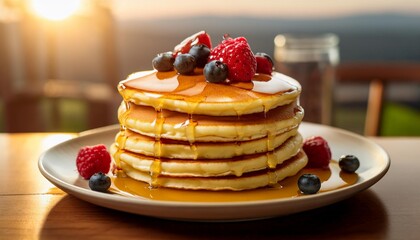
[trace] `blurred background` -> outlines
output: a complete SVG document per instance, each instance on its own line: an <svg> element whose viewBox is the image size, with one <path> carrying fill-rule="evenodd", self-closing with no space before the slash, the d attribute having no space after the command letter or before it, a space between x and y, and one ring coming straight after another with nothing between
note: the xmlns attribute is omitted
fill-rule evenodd
<svg viewBox="0 0 420 240"><path fill-rule="evenodd" d="M332 125L362 134L370 135L397 136L420 135L420 3L416 0L363 1L359 0L345 2L329 0L320 1L300 0L287 1L215 0L210 2L157 0L107 0L0 0L0 132L55 131L76 132L116 123L116 110L121 100L116 89L117 83L132 72L151 69L151 61L157 53L169 51L186 37L201 30L206 30L212 37L213 45L219 43L226 32L233 37L245 36L254 52L264 52L274 57L281 71L283 57L278 53L281 43L273 41L280 34L290 34L319 37L329 32L335 37L332 45L326 46L333 51L334 58L320 59L331 66L329 86L319 94L321 98L328 95L325 101L329 104L327 119L311 119L308 114L306 120ZM379 118L374 125L366 126L368 113L375 104L377 108L374 118ZM321 75L316 83L321 85L325 80Z"/></svg>

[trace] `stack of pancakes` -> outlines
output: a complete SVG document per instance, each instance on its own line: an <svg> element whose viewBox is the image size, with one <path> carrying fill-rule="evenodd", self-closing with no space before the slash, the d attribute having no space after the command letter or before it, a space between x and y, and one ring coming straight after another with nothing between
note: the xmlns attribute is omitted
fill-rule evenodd
<svg viewBox="0 0 420 240"><path fill-rule="evenodd" d="M253 80L249 82L226 84L207 83L200 69L191 75L180 75L175 72L144 71L133 74L119 84L118 89L123 98L118 114L121 130L117 135L111 150L115 163L127 176L140 181L149 183L151 187L164 187L184 189L221 190L243 190L275 185L281 180L298 172L307 164L307 157L301 149L303 139L297 129L303 117L303 110L297 102L302 88L295 80L279 73L270 75L256 74Z"/></svg>

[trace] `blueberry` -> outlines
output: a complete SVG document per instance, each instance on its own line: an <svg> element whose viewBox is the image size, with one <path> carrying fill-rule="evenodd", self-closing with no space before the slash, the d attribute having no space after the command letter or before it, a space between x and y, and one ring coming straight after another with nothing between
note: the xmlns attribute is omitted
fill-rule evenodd
<svg viewBox="0 0 420 240"><path fill-rule="evenodd" d="M174 66L178 73L188 75L186 74L191 74L194 70L196 66L196 61L194 57L190 54L186 53L187 54L178 54L176 58L175 59Z"/></svg>
<svg viewBox="0 0 420 240"><path fill-rule="evenodd" d="M314 194L318 192L321 186L321 182L318 176L313 174L303 174L298 180L298 186L300 190L303 194Z"/></svg>
<svg viewBox="0 0 420 240"><path fill-rule="evenodd" d="M360 163L357 157L353 155L344 155L339 158L339 166L341 169L342 170L349 173L353 173L359 168L360 164Z"/></svg>
<svg viewBox="0 0 420 240"><path fill-rule="evenodd" d="M208 60L208 58L210 54L210 49L205 45L201 44L197 44L197 45L192 46L190 50L189 49L189 54L190 54L196 59L196 63L197 67L202 68L205 66Z"/></svg>
<svg viewBox="0 0 420 240"><path fill-rule="evenodd" d="M156 56L152 61L153 68L160 72L165 72L173 70L173 66L175 59L172 53L173 52L164 52L166 53L161 53Z"/></svg>
<svg viewBox="0 0 420 240"><path fill-rule="evenodd" d="M101 172L93 174L89 180L89 185L90 189L95 190L93 191L105 192L107 191L111 184L111 180L110 177Z"/></svg>
<svg viewBox="0 0 420 240"><path fill-rule="evenodd" d="M203 71L205 77L208 82L211 82L216 83L225 81L228 75L228 69L227 65L217 59L206 64Z"/></svg>

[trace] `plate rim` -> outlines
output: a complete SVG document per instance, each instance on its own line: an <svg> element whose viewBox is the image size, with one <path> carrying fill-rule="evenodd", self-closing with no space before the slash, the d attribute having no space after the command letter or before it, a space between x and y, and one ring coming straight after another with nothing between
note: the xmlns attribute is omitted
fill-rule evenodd
<svg viewBox="0 0 420 240"><path fill-rule="evenodd" d="M346 187L325 192L321 192L313 195L299 196L299 198L284 198L276 199L256 200L240 202L199 202L185 201L187 202L146 199L138 197L132 197L115 194L96 192L86 188L69 183L59 178L47 170L45 165L45 161L47 155L65 145L88 138L93 138L98 134L110 134L113 132L117 133L120 125L116 124L89 130L79 133L76 137L56 145L44 151L40 156L38 162L38 169L45 178L53 184L65 192L78 198L92 203L98 205L122 211L143 215L146 215L140 212L111 206L113 204L121 204L140 205L144 207L163 207L167 208L182 207L195 208L193 209L204 208L210 209L223 208L234 208L272 206L280 204L289 204L293 203L300 204L303 202L314 200L322 200L329 199L332 195L336 195L340 199L332 202L338 202L370 187L380 180L389 170L391 163L389 155L381 146L370 139L353 132L335 127L312 123L302 122L302 127L310 127L323 128L367 142L377 150L379 150L384 163L374 176ZM328 205L328 204L320 204L316 208ZM191 220L203 220L205 217ZM274 214L274 216L279 216L283 214ZM153 214L147 214L150 216L156 216Z"/></svg>

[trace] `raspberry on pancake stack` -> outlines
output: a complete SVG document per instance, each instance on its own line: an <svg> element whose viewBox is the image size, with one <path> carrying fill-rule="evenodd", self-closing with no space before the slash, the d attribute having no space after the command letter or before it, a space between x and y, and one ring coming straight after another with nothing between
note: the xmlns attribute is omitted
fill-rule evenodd
<svg viewBox="0 0 420 240"><path fill-rule="evenodd" d="M303 110L299 105L300 86L298 82L285 75L267 70L272 68L272 62L266 54L253 54L245 38L231 38L226 35L221 44L212 49L210 38L205 32L200 32L183 41L173 52L160 54L152 61L156 70L139 72L131 75L117 86L123 98L118 114L121 130L117 135L111 150L115 163L127 176L140 181L149 183L151 187L162 187L197 190L245 190L275 185L283 179L296 174L307 164L307 158L302 149L302 138L297 129L303 117ZM197 62L204 62L208 62L203 68L193 65ZM265 69L261 73L256 69Z"/></svg>

